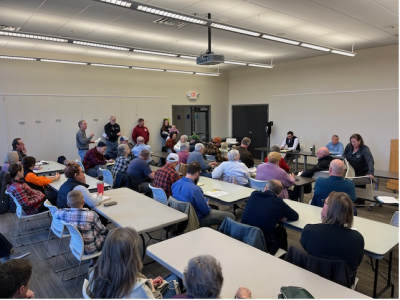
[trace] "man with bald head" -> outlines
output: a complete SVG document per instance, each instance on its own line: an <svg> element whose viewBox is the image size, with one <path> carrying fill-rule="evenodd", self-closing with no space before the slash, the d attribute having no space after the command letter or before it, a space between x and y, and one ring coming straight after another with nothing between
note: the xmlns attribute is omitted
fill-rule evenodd
<svg viewBox="0 0 400 300"><path fill-rule="evenodd" d="M353 202L356 200L355 186L353 181L343 178L343 174L345 170L345 166L343 161L339 159L335 159L330 163L329 170L329 177L327 178L319 177L316 182L314 188L315 190L313 199L311 204L316 206L323 207L323 203L322 200L327 198L329 194L333 191L338 192L343 192L348 194ZM355 214L356 216L356 209Z"/></svg>
<svg viewBox="0 0 400 300"><path fill-rule="evenodd" d="M314 174L315 173L319 171L327 171L331 162L334 159L330 156L329 155L329 151L327 147L322 147L318 149L317 153L318 163L312 168L308 170L305 170L301 175L302 177L306 177L311 178Z"/></svg>

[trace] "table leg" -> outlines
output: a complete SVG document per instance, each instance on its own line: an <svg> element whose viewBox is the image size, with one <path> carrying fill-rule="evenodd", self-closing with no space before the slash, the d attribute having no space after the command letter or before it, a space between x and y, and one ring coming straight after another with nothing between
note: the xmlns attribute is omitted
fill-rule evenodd
<svg viewBox="0 0 400 300"><path fill-rule="evenodd" d="M377 259L375 259L376 263L375 266L374 283L373 294L373 298L377 298L376 297L377 284L378 276L379 260Z"/></svg>
<svg viewBox="0 0 400 300"><path fill-rule="evenodd" d="M374 177L375 181L376 181L375 186L375 190L379 190L379 177Z"/></svg>
<svg viewBox="0 0 400 300"><path fill-rule="evenodd" d="M304 156L304 171L308 170L307 169L307 156Z"/></svg>
<svg viewBox="0 0 400 300"><path fill-rule="evenodd" d="M140 236L142 240L143 247L142 260L143 261L145 257L147 248L145 241L145 239L143 235L144 234L140 234Z"/></svg>
<svg viewBox="0 0 400 300"><path fill-rule="evenodd" d="M262 149L261 154L261 164L264 160L264 152Z"/></svg>
<svg viewBox="0 0 400 300"><path fill-rule="evenodd" d="M303 185L301 186L300 187L300 195L299 200L300 202L304 202L304 185Z"/></svg>
<svg viewBox="0 0 400 300"><path fill-rule="evenodd" d="M387 279L385 278L387 282L386 286L378 293L377 292L377 279L379 271L379 261L380 260L376 259L375 272L374 279L374 283L373 298L377 298L381 296L387 289L391 288L391 297L394 297L394 285L392 282L392 266L393 254L393 250L389 252L388 269L388 275Z"/></svg>

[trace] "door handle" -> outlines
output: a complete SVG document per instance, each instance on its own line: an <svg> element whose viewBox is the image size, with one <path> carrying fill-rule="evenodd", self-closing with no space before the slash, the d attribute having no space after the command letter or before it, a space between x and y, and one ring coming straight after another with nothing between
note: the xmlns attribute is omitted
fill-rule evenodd
<svg viewBox="0 0 400 300"><path fill-rule="evenodd" d="M250 134L252 134L252 131L249 131Z"/></svg>

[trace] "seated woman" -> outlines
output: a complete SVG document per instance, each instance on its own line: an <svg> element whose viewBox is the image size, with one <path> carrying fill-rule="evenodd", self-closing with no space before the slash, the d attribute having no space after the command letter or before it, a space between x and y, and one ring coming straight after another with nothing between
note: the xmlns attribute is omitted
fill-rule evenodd
<svg viewBox="0 0 400 300"><path fill-rule="evenodd" d="M128 156L131 154L130 149L128 145L126 144L120 144L117 149L117 157L111 171L114 179L116 177L117 173L121 172L122 173L126 173L128 168L131 161L131 160Z"/></svg>
<svg viewBox="0 0 400 300"><path fill-rule="evenodd" d="M21 180L24 178L24 173L23 166L20 164L12 163L8 169L9 173L7 173L5 179L7 183L7 192L13 196L18 202L22 207L22 208L27 215L32 215L48 210L43 204L46 200L46 196L41 192L37 190L31 188L25 183Z"/></svg>
<svg viewBox="0 0 400 300"><path fill-rule="evenodd" d="M174 147L175 152L178 153L181 151L180 148L182 144L186 144L188 141L188 136L186 135L182 135L179 140Z"/></svg>
<svg viewBox="0 0 400 300"><path fill-rule="evenodd" d="M8 170L9 166L13 163L20 163L18 153L17 151L11 151L7 153L4 159L4 164L2 167L2 171L4 172L8 172Z"/></svg>
<svg viewBox="0 0 400 300"><path fill-rule="evenodd" d="M175 296L172 298L179 298L183 299L187 298L202 299L219 299L224 279L221 265L212 255L200 255L189 260L188 265L185 269L183 275L183 279L187 292L187 293ZM251 291L244 287L240 287L236 293L235 298L240 299L251 299Z"/></svg>
<svg viewBox="0 0 400 300"><path fill-rule="evenodd" d="M176 153L178 153L179 161L181 163L187 164L187 160L189 156L189 144L187 141L186 143L182 143L180 147L180 151Z"/></svg>
<svg viewBox="0 0 400 300"><path fill-rule="evenodd" d="M362 235L356 230L352 230L353 218L353 203L349 196L345 193L339 192L332 192L325 201L321 214L322 223L318 224L308 224L303 229L300 242L308 254L329 259L340 260L345 261L351 270L352 285L356 275L357 268L362 261L364 253L364 240Z"/></svg>
<svg viewBox="0 0 400 300"><path fill-rule="evenodd" d="M171 135L169 139L168 138L165 144L165 149L170 153L175 153L174 146L178 143L176 142L177 134L175 132L173 133L171 133Z"/></svg>
<svg viewBox="0 0 400 300"><path fill-rule="evenodd" d="M109 232L102 248L102 253L97 262L89 274L89 283L84 297L89 296L90 298L101 299L124 298L129 299L133 298L137 299L142 298L170 298L175 294L175 290L170 288L165 289L163 293L156 289L159 285L163 283L161 276L154 279L147 279L141 272L143 266L138 248L139 236L136 230L130 227L116 228ZM181 283L181 281L176 275L172 274L164 280L169 281L175 280Z"/></svg>
<svg viewBox="0 0 400 300"><path fill-rule="evenodd" d="M280 161L279 162L279 167L286 171L288 174L289 170L289 167L286 162L284 158L281 157ZM280 146L276 145L274 145L270 147L270 152L277 152L279 153L281 149L280 150ZM268 158L267 156L264 160L265 164L266 163L268 162Z"/></svg>
<svg viewBox="0 0 400 300"><path fill-rule="evenodd" d="M102 201L92 196L87 188L90 186L86 184L85 174L80 166L75 162L70 162L64 170L64 174L67 179L67 181L62 184L58 192L57 203L57 208L68 208L67 201L67 196L69 192L73 190L77 190L81 191L84 197L85 203L85 207L93 207L99 205Z"/></svg>
<svg viewBox="0 0 400 300"><path fill-rule="evenodd" d="M50 188L51 187L45 188L52 182L57 181L61 178L58 172L56 175L51 177L40 176L36 175L33 171L36 163L36 159L32 156L28 156L23 160L24 170L24 179L27 184L32 188L40 191L45 194L47 199L53 204L51 205L57 205L57 192Z"/></svg>
<svg viewBox="0 0 400 300"><path fill-rule="evenodd" d="M239 162L240 154L238 150L230 150L227 155L228 161L222 163L217 167L214 170L211 174L213 179L220 179L223 175L226 179L230 177L236 179L238 184L246 186L249 182L250 175L247 166L243 163Z"/></svg>

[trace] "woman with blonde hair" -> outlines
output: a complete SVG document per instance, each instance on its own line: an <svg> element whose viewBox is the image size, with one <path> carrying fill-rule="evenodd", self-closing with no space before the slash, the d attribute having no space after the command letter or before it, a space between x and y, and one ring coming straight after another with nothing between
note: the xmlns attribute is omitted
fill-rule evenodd
<svg viewBox="0 0 400 300"><path fill-rule="evenodd" d="M170 298L176 294L174 289L169 287L162 291L155 289L165 281L160 277L153 279L147 279L141 272L143 266L138 248L139 240L139 236L136 230L130 227L124 228L116 228L110 231L105 241L102 249L102 253L95 265L89 274L89 281L88 286L85 292L91 298L100 299L109 298L107 299L116 298ZM169 282L173 280L182 282L176 275L172 274L164 280Z"/></svg>
<svg viewBox="0 0 400 300"><path fill-rule="evenodd" d="M2 167L2 171L4 172L8 172L8 170L9 166L13 163L20 163L18 153L17 151L9 151L5 156L4 160L4 164Z"/></svg>

